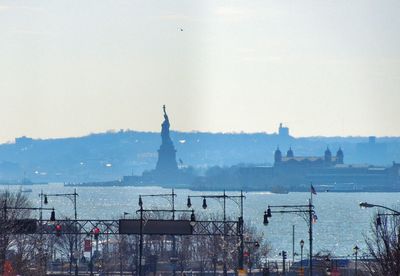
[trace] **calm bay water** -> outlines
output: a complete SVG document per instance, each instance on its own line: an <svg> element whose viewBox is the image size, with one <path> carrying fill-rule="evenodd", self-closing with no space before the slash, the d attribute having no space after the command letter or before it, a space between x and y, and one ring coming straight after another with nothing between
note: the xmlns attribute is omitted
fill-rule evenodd
<svg viewBox="0 0 400 276"><path fill-rule="evenodd" d="M372 216L378 210L374 209L361 209L358 205L361 201L388 206L388 207L399 206L400 200L399 193L319 193L312 198L318 218L318 222L314 224L314 254L320 251L330 252L337 256L347 256L352 254L352 248L357 244L361 249L362 255L364 247L364 236L369 234ZM244 202L244 221L253 225L263 234L264 238L273 248L270 257L275 258L281 250L289 251L288 257L291 258L292 252L292 228L295 224L295 252L300 253L299 241L303 239L306 243L303 254L308 254L308 228L305 220L301 217L294 214L273 214L268 227L262 224L264 211L268 205L307 204L310 193L273 194L266 192L250 192L245 194L246 198ZM128 212L127 218L135 217L135 212L138 208L138 195L171 193L171 190L158 187L81 187L76 189L79 195L77 205L79 219L117 219L122 217L124 212ZM65 187L61 184L50 184L46 185L23 186L24 189L31 188L32 192L27 194L35 206L40 206L40 199L39 194L42 189L44 193L73 193L73 188ZM73 205L71 201L62 197L49 197L49 203L47 207L54 207L58 218L67 216L73 217ZM192 204L197 215L206 215L217 214L222 218L222 206L217 200L207 200L208 208L203 211L201 198L193 198ZM178 195L176 199L176 209L186 209L187 195L221 194L217 192L195 192L184 189L176 189L175 191ZM170 207L168 200L158 197L143 198L145 208L157 209ZM239 215L239 208L235 202L227 200L227 216L236 219ZM0 189L19 190L20 186L0 186ZM239 192L227 192L228 195L239 195ZM38 212L31 215L38 217ZM50 216L44 213L44 217Z"/></svg>

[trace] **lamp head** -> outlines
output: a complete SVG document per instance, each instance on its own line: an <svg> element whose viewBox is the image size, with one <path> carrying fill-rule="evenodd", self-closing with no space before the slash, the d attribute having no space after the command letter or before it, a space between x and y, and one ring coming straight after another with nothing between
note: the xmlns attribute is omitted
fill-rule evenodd
<svg viewBox="0 0 400 276"><path fill-rule="evenodd" d="M272 217L272 215L270 207L268 206L266 213L266 214L268 218Z"/></svg>
<svg viewBox="0 0 400 276"><path fill-rule="evenodd" d="M203 198L203 201L202 208L205 209L207 208L207 205L206 198Z"/></svg>
<svg viewBox="0 0 400 276"><path fill-rule="evenodd" d="M187 203L187 207L189 208L193 205L191 203L191 199L188 195Z"/></svg>
<svg viewBox="0 0 400 276"><path fill-rule="evenodd" d="M266 210L264 213L264 215L263 224L266 225L268 225L269 221L268 220L268 215Z"/></svg>
<svg viewBox="0 0 400 276"><path fill-rule="evenodd" d="M54 207L51 212L51 214L50 221L54 222L56 220L55 216L55 212Z"/></svg>
<svg viewBox="0 0 400 276"><path fill-rule="evenodd" d="M141 208L143 206L143 202L141 196L139 196L138 206L139 205Z"/></svg>
<svg viewBox="0 0 400 276"><path fill-rule="evenodd" d="M360 202L359 205L361 208L368 208L375 207L375 205L374 204L370 204L366 202Z"/></svg>
<svg viewBox="0 0 400 276"><path fill-rule="evenodd" d="M48 200L47 195L44 195L44 204L47 205L48 204Z"/></svg>
<svg viewBox="0 0 400 276"><path fill-rule="evenodd" d="M303 247L305 243L304 240L301 240L300 242L300 246Z"/></svg>

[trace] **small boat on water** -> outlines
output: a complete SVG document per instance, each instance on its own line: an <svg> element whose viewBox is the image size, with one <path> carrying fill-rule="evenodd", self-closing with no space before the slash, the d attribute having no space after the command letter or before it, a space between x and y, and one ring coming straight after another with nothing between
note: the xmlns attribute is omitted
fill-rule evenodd
<svg viewBox="0 0 400 276"><path fill-rule="evenodd" d="M270 192L274 193L275 194L287 194L289 193L288 189L284 188L286 187L278 186L274 186L272 187Z"/></svg>
<svg viewBox="0 0 400 276"><path fill-rule="evenodd" d="M32 189L30 188L22 188L21 186L20 191L22 193L31 193L32 191Z"/></svg>

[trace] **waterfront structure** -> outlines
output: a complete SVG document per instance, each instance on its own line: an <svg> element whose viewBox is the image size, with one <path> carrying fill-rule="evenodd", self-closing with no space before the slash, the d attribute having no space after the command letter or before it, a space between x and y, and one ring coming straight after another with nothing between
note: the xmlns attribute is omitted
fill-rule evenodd
<svg viewBox="0 0 400 276"><path fill-rule="evenodd" d="M280 123L279 126L278 134L280 138L286 138L290 137L289 133L289 129L288 127L284 127L282 123Z"/></svg>
<svg viewBox="0 0 400 276"><path fill-rule="evenodd" d="M340 147L334 156L331 151L327 146L323 156L296 156L291 146L284 157L278 146L274 153L274 166L252 166L240 168L241 183L245 189L252 190L271 190L279 192L296 191L307 190L309 183L313 183L314 187L321 191L400 191L400 164L395 162L390 167L378 166L367 164L344 164L344 151Z"/></svg>
<svg viewBox="0 0 400 276"><path fill-rule="evenodd" d="M259 190L283 193L291 191L307 191L311 181L317 190L328 191L400 191L400 164L393 162L392 167L375 166L367 164L345 164L344 151L339 147L334 154L328 146L321 156L300 156L295 154L295 149L290 146L285 155L278 146L274 153L274 166L258 166L254 165L246 166L239 165L228 168L218 168L203 176L196 176L189 170L179 169L176 160L176 150L170 135L170 121L164 104L163 109L164 120L161 125L161 144L158 150L158 157L155 169L145 172L140 176L124 176L121 185L161 185L165 187L183 187L198 190ZM290 138L289 129L280 124L278 136L283 140Z"/></svg>
<svg viewBox="0 0 400 276"><path fill-rule="evenodd" d="M279 147L275 150L274 158L274 162L275 160L274 166L279 167L283 166L286 167L311 167L309 166L318 167L329 167L340 164L344 164L344 154L341 148L338 149L336 156L332 156L332 154L328 146L324 153L324 156L295 156L291 146L288 150L286 156L283 157Z"/></svg>

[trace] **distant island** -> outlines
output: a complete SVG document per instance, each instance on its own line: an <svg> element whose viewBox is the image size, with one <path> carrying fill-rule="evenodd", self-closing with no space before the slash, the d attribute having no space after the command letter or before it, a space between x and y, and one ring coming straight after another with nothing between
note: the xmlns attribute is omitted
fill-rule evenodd
<svg viewBox="0 0 400 276"><path fill-rule="evenodd" d="M0 183L20 183L25 176L32 184L58 182L68 185L155 185L183 187L194 189L219 189L270 190L282 192L301 190L312 181L318 190L331 191L351 191L370 190L397 191L399 170L396 161L400 155L400 137L309 137L297 138L290 135L289 128L280 123L278 133L210 133L170 131L170 119L164 105L160 144L160 133L123 130L72 138L38 140L27 137L16 138L14 142L0 145ZM326 162L326 150L336 150L331 156L331 162ZM338 163L338 155L341 151L343 162ZM277 155L280 151L281 162L277 162ZM280 149L287 149L287 153L283 154Z"/></svg>
<svg viewBox="0 0 400 276"><path fill-rule="evenodd" d="M375 166L367 164L345 164L343 151L340 146L334 156L328 146L323 155L311 156L298 156L294 154L294 150L290 146L285 156L278 147L274 153L274 162L273 166L263 165L238 165L222 168L217 166L209 168L202 174L198 171L184 167L179 168L176 159L176 150L170 136L170 122L164 104L163 109L164 120L161 126L161 145L158 151L158 157L155 169L146 171L141 175L124 176L121 180L85 183L75 185L96 186L135 186L160 185L164 187L180 187L195 190L224 190L270 191L278 193L286 193L290 191L307 191L311 182L317 190L337 192L353 192L366 191L371 192L394 191L400 191L400 164L395 162L390 166ZM289 137L289 130L281 124L279 128L279 135ZM375 138L370 137L370 144L375 145Z"/></svg>

